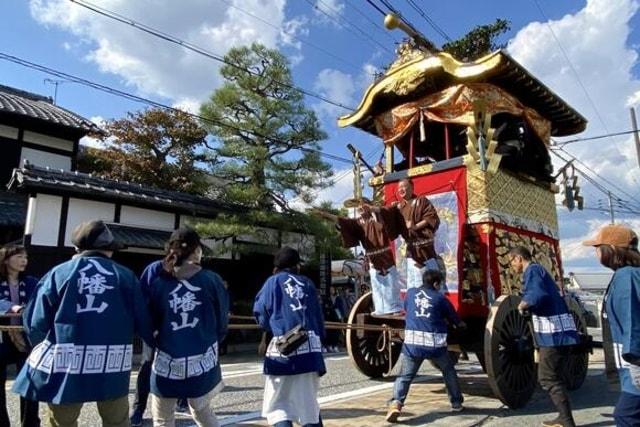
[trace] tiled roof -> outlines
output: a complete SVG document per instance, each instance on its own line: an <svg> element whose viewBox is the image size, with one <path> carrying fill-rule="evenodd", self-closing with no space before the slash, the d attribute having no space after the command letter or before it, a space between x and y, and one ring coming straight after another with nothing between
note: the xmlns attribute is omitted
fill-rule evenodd
<svg viewBox="0 0 640 427"><path fill-rule="evenodd" d="M171 232L168 231L148 229L130 226L114 223L109 223L108 226L114 236L115 240L122 243L128 247L133 247L153 249L164 249L165 242L167 242L170 236Z"/></svg>
<svg viewBox="0 0 640 427"><path fill-rule="evenodd" d="M0 191L0 226L20 226L25 225L28 201L26 195L11 193L4 191Z"/></svg>
<svg viewBox="0 0 640 427"><path fill-rule="evenodd" d="M165 250L165 243L170 239L171 231L163 230L157 230L144 228L118 223L108 223L108 227L114 236L115 240L123 244L128 248L132 247L150 249ZM203 245L203 255L210 256L215 253L209 246Z"/></svg>
<svg viewBox="0 0 640 427"><path fill-rule="evenodd" d="M179 192L158 189L124 181L111 180L83 173L66 171L39 167L26 163L23 168L14 169L12 177L8 185L9 189L25 192L34 190L46 193L73 196L79 196L95 200L118 201L126 204L143 206L150 208L163 208L172 212L183 213L195 216L214 217L220 213L242 211L242 207L219 202L205 197Z"/></svg>
<svg viewBox="0 0 640 427"><path fill-rule="evenodd" d="M27 117L32 119L41 120L56 125L79 130L85 133L94 132L100 132L100 129L92 122L72 112L53 104L52 99L50 98L2 85L0 85L0 114L5 113L14 114Z"/></svg>

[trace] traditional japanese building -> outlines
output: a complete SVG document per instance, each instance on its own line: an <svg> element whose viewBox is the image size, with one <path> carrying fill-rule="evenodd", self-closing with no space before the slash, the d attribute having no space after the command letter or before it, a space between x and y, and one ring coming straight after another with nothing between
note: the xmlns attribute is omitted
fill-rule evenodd
<svg viewBox="0 0 640 427"><path fill-rule="evenodd" d="M0 158L0 182L4 184L10 180L13 169L19 167L26 160L32 163L64 170L74 170L76 161L80 139L87 134L100 131L97 126L87 119L54 104L51 98L9 87L0 85L0 144L2 151ZM20 239L23 234L27 208L27 199L25 195L6 192L4 185L0 189L0 244Z"/></svg>
<svg viewBox="0 0 640 427"><path fill-rule="evenodd" d="M113 257L139 274L146 264L162 257L165 243L173 229L186 224L214 219L222 213L237 212L241 207L204 197L109 179L75 171L80 139L87 134L101 132L98 127L85 118L53 104L50 98L0 85L0 141L4 154L0 159L0 182L6 185L0 193L0 244L12 241L22 241L30 253L29 273L39 276L56 264L68 259L74 252L69 236L78 223L93 219L101 219L108 223L116 237L128 247ZM289 245L301 251L307 259L315 250L315 238L304 233L264 228L264 238L259 240L248 236L239 236L220 241L206 240L210 249L204 262L221 274L230 284L230 290L237 298L251 300L272 269L272 254L282 245Z"/></svg>

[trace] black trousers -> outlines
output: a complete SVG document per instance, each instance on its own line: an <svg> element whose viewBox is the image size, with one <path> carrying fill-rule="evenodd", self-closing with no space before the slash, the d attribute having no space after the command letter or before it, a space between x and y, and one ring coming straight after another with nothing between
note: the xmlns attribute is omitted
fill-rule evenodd
<svg viewBox="0 0 640 427"><path fill-rule="evenodd" d="M562 376L563 370L568 362L569 353L571 349L568 345L560 347L539 347L538 380L543 390L547 392L559 413L559 421L565 426L574 426L568 394Z"/></svg>
<svg viewBox="0 0 640 427"><path fill-rule="evenodd" d="M7 334L3 334L3 341L0 345L0 426L10 426L10 422L7 410L5 385L7 376L7 365L15 364L18 372L25 363L28 354L19 352L9 339ZM39 402L33 401L20 397L20 418L22 427L40 427L40 420L38 415L39 409Z"/></svg>

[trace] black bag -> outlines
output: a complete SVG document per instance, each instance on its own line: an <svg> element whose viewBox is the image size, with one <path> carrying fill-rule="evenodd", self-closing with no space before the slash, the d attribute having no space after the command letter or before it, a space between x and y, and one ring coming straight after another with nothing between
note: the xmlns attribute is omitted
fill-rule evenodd
<svg viewBox="0 0 640 427"><path fill-rule="evenodd" d="M302 325L297 325L278 338L275 345L277 349L282 355L286 356L292 353L296 350L303 344L308 341L308 333Z"/></svg>

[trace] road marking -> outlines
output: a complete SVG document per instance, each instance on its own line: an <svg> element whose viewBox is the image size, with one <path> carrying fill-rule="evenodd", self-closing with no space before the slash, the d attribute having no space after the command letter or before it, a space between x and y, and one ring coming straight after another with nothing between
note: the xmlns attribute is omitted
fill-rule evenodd
<svg viewBox="0 0 640 427"><path fill-rule="evenodd" d="M348 355L336 355L338 356L333 356L325 357L325 360L334 361L349 359L351 357Z"/></svg>
<svg viewBox="0 0 640 427"><path fill-rule="evenodd" d="M244 362L246 363L228 364L224 364L221 366L224 379L237 378L255 375L261 375L263 372L263 367L262 363L250 362ZM349 359L349 355L337 355L326 357L325 360L331 362ZM230 368L240 368L243 367L246 369L227 369Z"/></svg>
<svg viewBox="0 0 640 427"><path fill-rule="evenodd" d="M237 378L241 377L257 375L261 375L263 374L263 370L264 369L261 368L257 369L242 371L238 371L226 373L223 372L223 379Z"/></svg>
<svg viewBox="0 0 640 427"><path fill-rule="evenodd" d="M321 405L335 401L353 398L359 396L386 390L393 388L394 382L372 386L356 390L325 396L318 399L319 404ZM261 412L259 411L252 412L240 415L223 418L219 420L221 426L225 426L232 425L252 420L261 417ZM424 382L431 376L423 376L415 379L413 384L417 383ZM194 427L194 425L189 427Z"/></svg>
<svg viewBox="0 0 640 427"><path fill-rule="evenodd" d="M224 426L233 425L243 422L252 420L261 417L261 411L257 411L250 413L219 419L220 426ZM188 427L198 427L194 424Z"/></svg>

